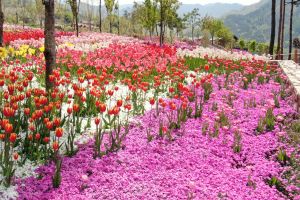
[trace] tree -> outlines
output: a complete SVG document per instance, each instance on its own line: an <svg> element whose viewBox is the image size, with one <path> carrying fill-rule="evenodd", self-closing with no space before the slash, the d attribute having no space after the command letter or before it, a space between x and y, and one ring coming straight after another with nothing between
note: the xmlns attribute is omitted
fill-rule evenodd
<svg viewBox="0 0 300 200"><path fill-rule="evenodd" d="M41 28L43 28L43 24L44 12L44 7L41 1L39 0L35 0L35 2L36 14L39 20L40 29Z"/></svg>
<svg viewBox="0 0 300 200"><path fill-rule="evenodd" d="M77 0L67 0L67 1L69 4L70 5L73 17L73 22L75 22L75 26L74 26L76 31L76 35L78 38L79 34L79 30L78 19L79 8L80 0L77 4Z"/></svg>
<svg viewBox="0 0 300 200"><path fill-rule="evenodd" d="M231 49L233 38L233 34L229 28L224 26L222 28L218 30L216 34L218 38L220 38L221 45L225 47L230 47Z"/></svg>
<svg viewBox="0 0 300 200"><path fill-rule="evenodd" d="M131 28L131 32L134 37L138 35L142 34L142 28L143 28L140 23L136 23L139 22L140 22L140 20L144 17L142 17L144 14L142 10L142 5L138 4L139 3L134 2L133 7L133 9L129 16L128 15L130 22Z"/></svg>
<svg viewBox="0 0 300 200"><path fill-rule="evenodd" d="M240 47L243 51L245 48L245 41L242 39L240 39L239 44Z"/></svg>
<svg viewBox="0 0 300 200"><path fill-rule="evenodd" d="M145 15L141 15L141 22L144 28L149 31L150 37L153 35L154 31L155 28L157 23L158 17L157 3L155 1L149 0L145 0L142 5L141 9L144 14Z"/></svg>
<svg viewBox="0 0 300 200"><path fill-rule="evenodd" d="M193 42L194 40L194 32L195 28L199 23L200 25L200 17L199 10L198 8L194 8L191 12L188 12L188 13L184 15L184 21L187 22L191 29L192 37Z"/></svg>
<svg viewBox="0 0 300 200"><path fill-rule="evenodd" d="M280 48L281 48L280 50L281 54L280 59L283 59L283 55L284 51L283 53L284 45L284 39L285 23L285 15L286 11L285 13L286 9L286 0L283 0L283 9L282 13L283 11L282 16L282 24L281 29L282 27L281 34L281 43Z"/></svg>
<svg viewBox="0 0 300 200"><path fill-rule="evenodd" d="M54 0L43 0L43 3L45 7L45 40L44 44L45 48L44 54L46 63L46 72L45 76L46 90L48 91L52 88L52 84L49 77L52 73L56 63L56 54L55 33L55 26L54 3L55 5Z"/></svg>
<svg viewBox="0 0 300 200"><path fill-rule="evenodd" d="M2 8L2 0L0 0L0 47L4 46L3 45L3 32L4 18L4 14Z"/></svg>
<svg viewBox="0 0 300 200"><path fill-rule="evenodd" d="M109 30L111 34L112 32L112 15L115 3L115 0L103 0L105 1L105 5L109 19Z"/></svg>
<svg viewBox="0 0 300 200"><path fill-rule="evenodd" d="M182 24L180 23L182 23L182 19L180 18L176 12L174 13L173 13L169 16L168 17L166 23L167 27L169 28L170 38L171 41L169 42L173 43L173 39L174 37L173 33L175 29L181 28Z"/></svg>
<svg viewBox="0 0 300 200"><path fill-rule="evenodd" d="M281 38L282 34L281 33L282 29L283 13L283 5L284 1L282 0L280 0L280 13L279 22L278 31L277 50L277 59L280 59L281 55L280 56L281 52Z"/></svg>
<svg viewBox="0 0 300 200"><path fill-rule="evenodd" d="M116 12L117 18L117 25L118 35L120 35L120 20L119 5L119 0L118 0L116 4L115 5L115 10L117 13Z"/></svg>
<svg viewBox="0 0 300 200"><path fill-rule="evenodd" d="M102 0L100 0L99 5L99 28L101 34L102 31Z"/></svg>
<svg viewBox="0 0 300 200"><path fill-rule="evenodd" d="M274 47L276 27L276 0L272 0L272 13L271 28L271 36L270 40L269 53L271 55L273 55L274 51Z"/></svg>
<svg viewBox="0 0 300 200"><path fill-rule="evenodd" d="M291 7L290 16L290 20L289 35L289 52L288 59L291 60L292 48L292 38L293 24L293 20L294 4L294 0L291 0Z"/></svg>
<svg viewBox="0 0 300 200"><path fill-rule="evenodd" d="M202 23L202 31L204 30L208 30L210 33L212 42L211 40L211 43L213 46L214 42L214 37L218 31L222 29L224 25L222 21L214 18L212 17L207 16L203 18Z"/></svg>
<svg viewBox="0 0 300 200"><path fill-rule="evenodd" d="M159 3L160 7L159 6L160 13L159 17L160 25L160 46L163 46L164 42L164 38L166 25L166 22L176 15L176 12L179 7L179 3L178 0L155 0Z"/></svg>
<svg viewBox="0 0 300 200"><path fill-rule="evenodd" d="M250 42L249 43L248 47L251 52L254 53L256 50L256 41L254 40Z"/></svg>
<svg viewBox="0 0 300 200"><path fill-rule="evenodd" d="M88 23L89 27L89 31L92 31L92 21L94 12L93 11L92 4L93 2L89 0L85 1L87 2L87 5L86 10L87 8L86 16Z"/></svg>
<svg viewBox="0 0 300 200"><path fill-rule="evenodd" d="M294 10L294 6L296 6L300 5L300 0L291 0L290 5L291 3L290 19L289 35L289 55L288 59L291 60L292 56L292 52L293 38L293 20Z"/></svg>

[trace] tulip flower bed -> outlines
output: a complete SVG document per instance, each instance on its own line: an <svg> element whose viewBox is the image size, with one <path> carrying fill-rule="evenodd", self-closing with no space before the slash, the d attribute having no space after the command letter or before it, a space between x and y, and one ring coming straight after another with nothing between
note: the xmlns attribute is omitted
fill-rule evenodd
<svg viewBox="0 0 300 200"><path fill-rule="evenodd" d="M284 199L283 195L278 192L275 187L269 187L267 182L274 177L279 177L284 168L274 159L279 151L278 140L286 135L282 131L280 116L286 117L295 113L292 107L283 100L279 100L279 107L275 107L273 98L281 92L280 84L271 81L261 86L254 82L248 90L241 89L242 79L239 74L234 74L229 78L233 81L225 88L219 89L219 82L225 83L225 76L221 76L213 81L213 91L208 102L204 104L201 118L187 120L181 127L169 133L169 119L177 119L177 110L172 108L172 101L177 108L185 102L180 100L168 101L169 108L160 109L158 113L154 110L139 118L137 123L131 125L123 149L118 152L105 156L101 159L93 159L93 150L94 146L92 142L81 146L79 152L75 157L65 159L62 168L63 183L59 189L52 189L51 175L54 169L52 164L37 169L37 178L32 177L24 180L18 189L21 199L58 199L62 198L71 199L138 199L142 198L151 199L171 198L180 199L192 198L207 199L227 198L232 199ZM263 127L262 133L257 130L260 119L268 116L268 112L273 113L277 120L276 125ZM159 133L161 123L163 123L163 133L161 137ZM149 132L154 135L152 139L146 136ZM203 96L200 88L196 95ZM187 103L189 107L195 107L194 103Z"/></svg>
<svg viewBox="0 0 300 200"><path fill-rule="evenodd" d="M36 29L38 30L22 30L10 32L6 32L6 30L3 34L3 40L5 45L7 45L14 41L19 40L37 40L41 38L44 38L44 31L40 29ZM67 36L73 35L73 33L67 32L57 32L56 35L56 37Z"/></svg>
<svg viewBox="0 0 300 200"><path fill-rule="evenodd" d="M98 34L94 35L101 41L109 38L107 44L101 44L84 33L81 37L63 36L57 39L60 45L57 52L57 67L49 78L55 87L47 94L43 88L44 72L43 48L30 46L25 39L19 49L4 57L0 71L0 83L1 121L0 146L1 184L9 189L0 188L0 196L5 199L191 199L299 199L299 143L297 137L300 131L297 113L290 104L292 97L289 90L285 88L286 77L278 67L266 64L265 59L258 59L248 54L225 53L227 55L215 57L219 52L197 55L192 52L199 52L198 48L177 49L171 46L160 47L137 40L131 43L129 38Z"/></svg>

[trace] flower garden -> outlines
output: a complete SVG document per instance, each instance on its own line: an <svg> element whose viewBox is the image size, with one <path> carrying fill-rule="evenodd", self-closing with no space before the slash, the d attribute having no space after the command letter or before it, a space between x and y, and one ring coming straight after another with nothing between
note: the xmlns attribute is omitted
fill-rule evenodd
<svg viewBox="0 0 300 200"><path fill-rule="evenodd" d="M160 47L156 44L128 37L95 33L83 33L77 38L72 33L60 32L56 33L57 49L57 66L50 78L55 88L48 95L44 89L45 63L43 55L43 32L39 29L24 30L15 26L10 26L4 35L6 47L0 48L0 57L2 61L0 77L1 132L0 137L0 178L1 182L0 193L1 199L77 199L238 199L300 199L300 118L293 105L295 97L292 87L287 85L287 77L278 65L270 64L267 57L253 55L246 52L228 52L221 50L197 47L181 43Z"/></svg>

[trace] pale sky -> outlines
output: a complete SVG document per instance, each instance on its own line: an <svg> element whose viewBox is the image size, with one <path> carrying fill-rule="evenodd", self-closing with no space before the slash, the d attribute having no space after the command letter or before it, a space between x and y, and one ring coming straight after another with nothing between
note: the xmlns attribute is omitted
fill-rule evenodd
<svg viewBox="0 0 300 200"><path fill-rule="evenodd" d="M222 3L237 3L245 5L248 5L256 3L260 1L261 0L178 0L181 2L185 4L206 4L219 2ZM133 1L139 2L143 1L141 0L119 0L119 3L122 4L129 4L135 2ZM81 0L84 2L93 2L93 5L99 5L99 0ZM104 2L104 0L101 1Z"/></svg>

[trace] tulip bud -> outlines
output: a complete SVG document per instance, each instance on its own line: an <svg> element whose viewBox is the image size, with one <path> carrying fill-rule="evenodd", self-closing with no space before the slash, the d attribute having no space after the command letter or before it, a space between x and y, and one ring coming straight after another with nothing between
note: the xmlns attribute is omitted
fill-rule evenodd
<svg viewBox="0 0 300 200"><path fill-rule="evenodd" d="M52 146L54 151L57 151L59 148L59 144L56 140L55 142L53 142Z"/></svg>
<svg viewBox="0 0 300 200"><path fill-rule="evenodd" d="M63 133L63 129L61 128L56 128L55 133L57 138L58 137L62 137Z"/></svg>
<svg viewBox="0 0 300 200"><path fill-rule="evenodd" d="M11 143L14 143L15 142L17 137L16 133L11 133L9 139Z"/></svg>

